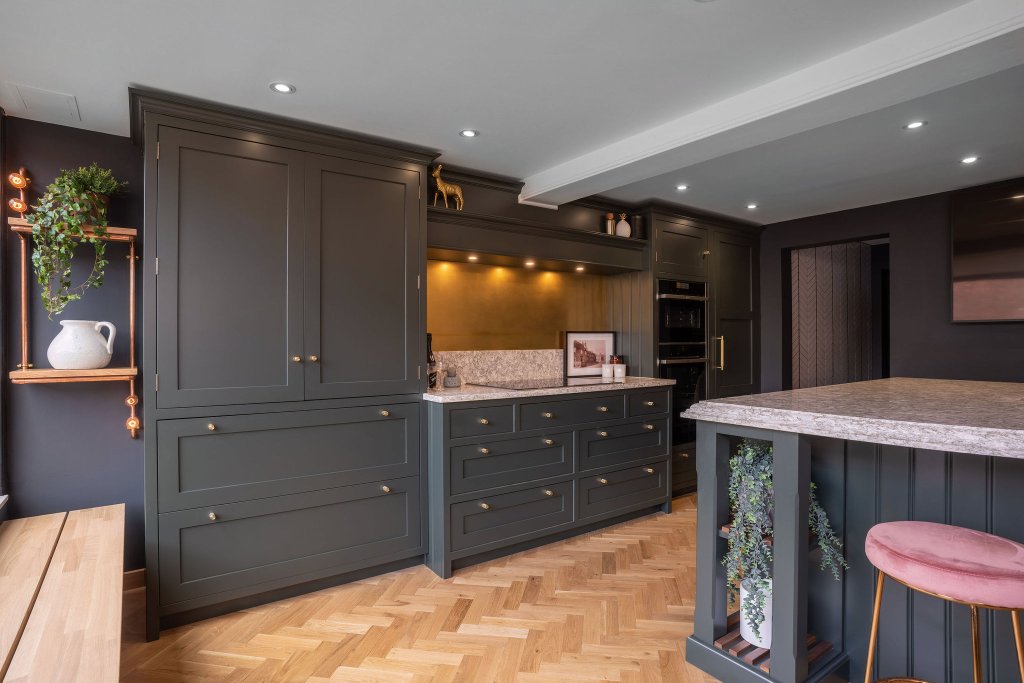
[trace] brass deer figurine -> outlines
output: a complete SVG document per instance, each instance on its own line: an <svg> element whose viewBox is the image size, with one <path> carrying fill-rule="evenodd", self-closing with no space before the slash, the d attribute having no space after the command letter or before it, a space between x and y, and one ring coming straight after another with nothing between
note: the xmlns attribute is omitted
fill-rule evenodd
<svg viewBox="0 0 1024 683"><path fill-rule="evenodd" d="M461 186L444 181L440 176L443 165L439 164L433 170L431 174L435 181L436 186L433 205L437 207L438 194L443 195L444 203L445 208L449 208L448 199L449 195L453 196L456 210L461 211L464 205L463 194Z"/></svg>

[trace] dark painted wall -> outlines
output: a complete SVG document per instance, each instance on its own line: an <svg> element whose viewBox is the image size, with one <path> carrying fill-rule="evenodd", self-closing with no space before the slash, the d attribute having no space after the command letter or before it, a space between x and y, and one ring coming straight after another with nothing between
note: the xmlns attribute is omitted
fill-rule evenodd
<svg viewBox="0 0 1024 683"><path fill-rule="evenodd" d="M132 440L123 426L128 414L124 401L129 389L125 382L9 386L7 390L5 441L6 447L6 482L11 495L10 510L12 518L122 502L127 503L126 570L143 566L143 439ZM61 169L99 163L130 183L126 197L112 199L109 212L110 225L141 228L143 219L143 153L125 138L8 117L4 158L6 168L26 167L33 182L32 195L35 199ZM108 320L116 325L118 332L112 365L126 365L128 349L128 277L127 249L122 244L108 247L108 269L104 287L88 291L82 300L71 303L62 319ZM5 231L7 254L5 272L6 373L20 361L19 255L18 238ZM47 367L46 348L60 330L58 319L49 320L34 285L30 300L30 360L37 367ZM91 263L91 247L81 247L77 265Z"/></svg>
<svg viewBox="0 0 1024 683"><path fill-rule="evenodd" d="M784 372L784 354L790 353L788 307L783 305L790 283L783 278L786 249L890 235L891 298L890 362L892 376L1007 381L1024 381L1024 323L958 324L950 323L950 231L947 193L773 224L765 227L761 236L761 274L762 392L788 388L789 379Z"/></svg>

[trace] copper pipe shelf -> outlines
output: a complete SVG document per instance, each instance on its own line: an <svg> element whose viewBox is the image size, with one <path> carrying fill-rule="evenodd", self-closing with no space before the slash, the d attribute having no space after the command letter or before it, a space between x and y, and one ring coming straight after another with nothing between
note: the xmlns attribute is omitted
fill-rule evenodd
<svg viewBox="0 0 1024 683"><path fill-rule="evenodd" d="M728 633L714 641L715 648L727 652L746 664L758 668L765 673L770 673L771 667L771 650L757 647L741 637L740 632L739 613L735 612L728 617L727 623ZM813 669L813 664L834 648L831 642L820 640L812 634L807 634L806 640L808 665Z"/></svg>
<svg viewBox="0 0 1024 683"><path fill-rule="evenodd" d="M61 370L46 368L35 368L29 359L29 296L30 290L29 263L30 240L34 225L22 218L8 218L10 230L19 236L21 265L20 281L21 327L21 360L17 369L8 373L12 384L46 384L127 381L129 385L129 393L124 402L131 414L124 424L132 439L136 438L142 423L136 412L139 400L135 390L135 381L138 375L135 351L136 303L136 241L138 233L136 228L106 227L104 235L96 235L94 226L86 226L84 232L86 238L94 237L104 241L126 243L129 247L129 366L86 370Z"/></svg>

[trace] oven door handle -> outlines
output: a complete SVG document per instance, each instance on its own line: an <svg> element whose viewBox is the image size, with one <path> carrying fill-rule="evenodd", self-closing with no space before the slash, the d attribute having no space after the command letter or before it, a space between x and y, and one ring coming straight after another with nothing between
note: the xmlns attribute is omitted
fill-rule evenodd
<svg viewBox="0 0 1024 683"><path fill-rule="evenodd" d="M659 300L681 300L705 302L708 300L706 296L680 295L676 294L658 294L656 298Z"/></svg>
<svg viewBox="0 0 1024 683"><path fill-rule="evenodd" d="M705 358L694 358L690 359L659 359L658 364L663 366L668 365L693 364L700 363L704 363L709 359Z"/></svg>

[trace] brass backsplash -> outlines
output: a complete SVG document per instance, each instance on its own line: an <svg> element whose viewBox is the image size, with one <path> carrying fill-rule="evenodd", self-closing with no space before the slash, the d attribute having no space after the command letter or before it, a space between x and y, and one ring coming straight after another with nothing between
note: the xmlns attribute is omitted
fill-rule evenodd
<svg viewBox="0 0 1024 683"><path fill-rule="evenodd" d="M606 279L602 276L579 273L568 273L430 260L427 269L427 329L433 336L434 351L516 349L542 349L561 348L565 330L609 330L609 303Z"/></svg>

